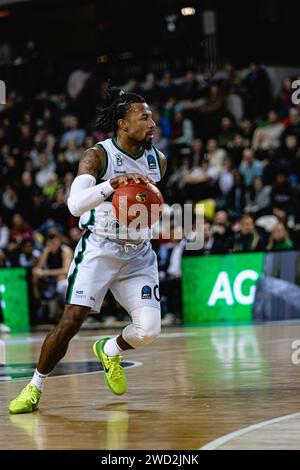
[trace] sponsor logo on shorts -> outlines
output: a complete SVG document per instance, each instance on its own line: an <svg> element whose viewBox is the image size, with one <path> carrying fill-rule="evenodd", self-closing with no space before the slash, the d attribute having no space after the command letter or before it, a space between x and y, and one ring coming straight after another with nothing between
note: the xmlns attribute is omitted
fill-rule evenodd
<svg viewBox="0 0 300 470"><path fill-rule="evenodd" d="M147 158L149 169L152 169L157 168L156 160L154 156L151 154L150 153L147 157Z"/></svg>
<svg viewBox="0 0 300 470"><path fill-rule="evenodd" d="M152 291L151 287L146 285L142 287L141 296L142 299L151 299L152 297Z"/></svg>
<svg viewBox="0 0 300 470"><path fill-rule="evenodd" d="M82 290L76 290L75 295L75 297L82 299L86 299L86 295L84 295L84 291Z"/></svg>

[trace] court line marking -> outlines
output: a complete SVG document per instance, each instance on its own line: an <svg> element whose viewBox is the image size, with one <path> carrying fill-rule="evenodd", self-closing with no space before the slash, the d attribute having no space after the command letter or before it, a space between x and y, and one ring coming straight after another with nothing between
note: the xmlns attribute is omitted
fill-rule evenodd
<svg viewBox="0 0 300 470"><path fill-rule="evenodd" d="M266 426L279 423L288 419L292 419L300 416L300 412L291 414L265 421L243 428L223 436L217 439L210 442L199 449L200 450L216 450L223 445L227 443L236 438L238 438L243 435L262 428Z"/></svg>
<svg viewBox="0 0 300 470"><path fill-rule="evenodd" d="M86 372L81 373L67 374L55 376L55 375L47 377L47 381L50 379L56 379L70 377L77 377L85 375L96 374L103 374L105 370L100 370L96 371ZM1 377L0 380L0 385L4 382L13 382L28 381L31 377L23 378ZM127 360L132 363L130 365L125 367L125 370L142 366L144 364L140 361L133 361ZM86 360L82 359L84 360L72 361L64 361L65 364L72 362L86 362L91 360ZM97 362L96 358L93 362Z"/></svg>

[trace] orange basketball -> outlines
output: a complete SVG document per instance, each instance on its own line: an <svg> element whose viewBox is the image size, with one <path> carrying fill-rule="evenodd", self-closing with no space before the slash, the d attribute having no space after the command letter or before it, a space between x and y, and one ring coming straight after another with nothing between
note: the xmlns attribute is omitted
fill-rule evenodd
<svg viewBox="0 0 300 470"><path fill-rule="evenodd" d="M127 227L133 220L137 224L139 221L139 227L142 228L150 227L157 222L162 213L163 205L164 201L161 193L157 187L150 183L141 183L129 182L127 185L123 184L119 186L114 193L112 201L112 204L115 210L115 215L122 225Z"/></svg>

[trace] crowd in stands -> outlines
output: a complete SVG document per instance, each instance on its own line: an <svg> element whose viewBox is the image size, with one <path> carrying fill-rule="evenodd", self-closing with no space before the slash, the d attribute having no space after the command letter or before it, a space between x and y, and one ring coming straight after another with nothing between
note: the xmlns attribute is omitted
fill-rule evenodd
<svg viewBox="0 0 300 470"><path fill-rule="evenodd" d="M184 77L173 77L169 71L159 77L151 72L142 80L131 79L121 87L126 91L132 91L143 95L151 107L157 126L154 145L166 155L168 160L167 174L160 186L167 204L180 203L203 204L205 209L205 241L201 254L271 250L300 249L300 106L292 104L292 77L284 78L279 95L274 96L268 74L264 68L253 63L244 77L228 63L222 71L198 73L188 69ZM87 88L95 85L93 80L82 80L82 88L73 95L66 90L53 94L46 88L41 89L29 100L14 91L9 91L6 104L0 107L0 267L22 266L31 269L32 308L38 322L42 320L40 309L43 300L55 299L61 302L65 288L63 280L73 251L82 234L77 225L78 220L69 213L66 203L81 155L95 143L110 136L94 129L95 108L94 93ZM180 276L180 258L184 250L184 242L172 239L156 243L162 282L163 298L170 282L175 290ZM179 300L176 306L165 305L165 310L179 315L181 307Z"/></svg>

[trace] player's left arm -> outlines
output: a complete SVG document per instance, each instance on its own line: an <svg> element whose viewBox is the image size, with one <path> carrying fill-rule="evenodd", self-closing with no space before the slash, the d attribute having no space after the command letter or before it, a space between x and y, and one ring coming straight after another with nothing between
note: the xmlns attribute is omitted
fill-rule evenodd
<svg viewBox="0 0 300 470"><path fill-rule="evenodd" d="M162 178L164 177L167 169L167 159L163 153L157 149L157 154L158 152L160 166L161 170Z"/></svg>

